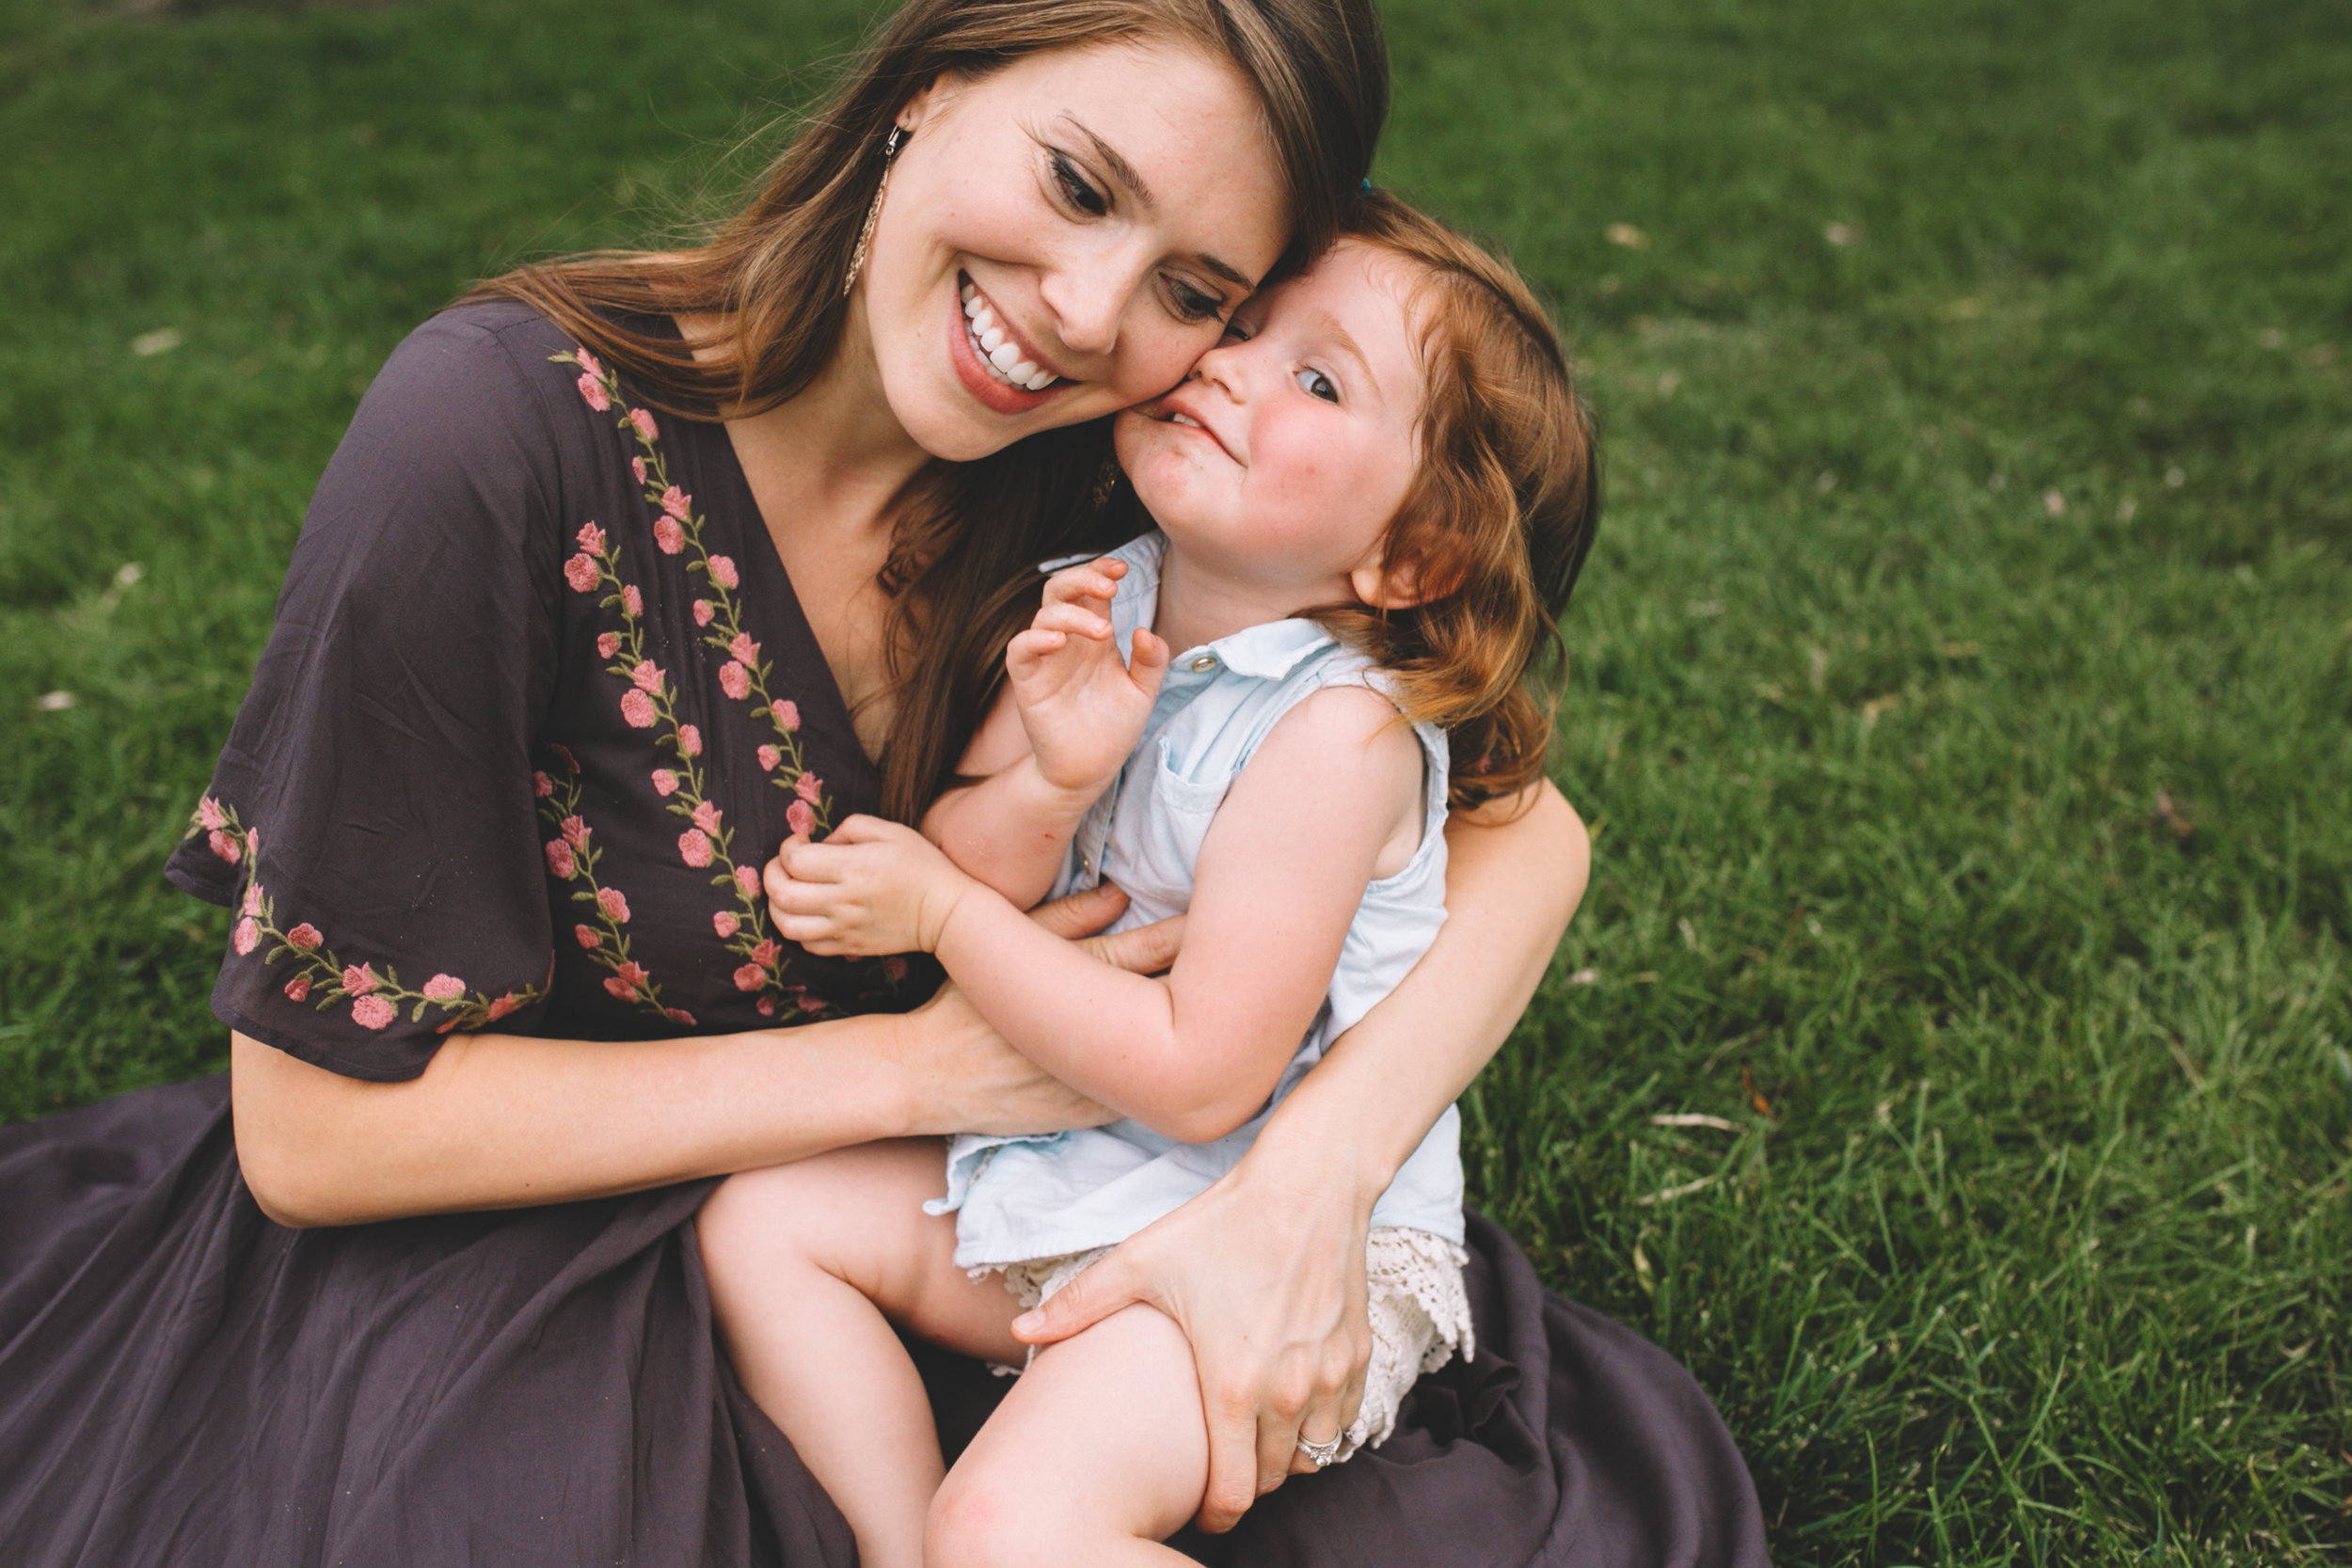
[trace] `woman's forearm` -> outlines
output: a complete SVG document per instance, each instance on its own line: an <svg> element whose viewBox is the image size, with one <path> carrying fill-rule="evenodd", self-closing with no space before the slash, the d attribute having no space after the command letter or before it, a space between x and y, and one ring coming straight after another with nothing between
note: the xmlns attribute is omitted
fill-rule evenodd
<svg viewBox="0 0 2352 1568"><path fill-rule="evenodd" d="M432 1212L516 1207L602 1196L788 1161L834 1147L916 1131L917 1099L889 1047L898 1018L863 1017L741 1035L640 1042L580 1042L500 1035L453 1036L417 1080L385 1085L341 1076L239 1034L232 1038L232 1088L240 1162L258 1202L282 1224L346 1224Z"/></svg>
<svg viewBox="0 0 2352 1568"><path fill-rule="evenodd" d="M1494 808L1449 823L1448 919L1432 947L1396 990L1339 1039L1275 1113L1255 1148L1278 1159L1294 1154L1328 1170L1334 1151L1348 1151L1360 1207L1367 1212L1445 1108L1459 1096L1509 1035L1545 973L1583 895L1589 870L1590 843L1581 819L1556 789L1544 783L1516 818Z"/></svg>

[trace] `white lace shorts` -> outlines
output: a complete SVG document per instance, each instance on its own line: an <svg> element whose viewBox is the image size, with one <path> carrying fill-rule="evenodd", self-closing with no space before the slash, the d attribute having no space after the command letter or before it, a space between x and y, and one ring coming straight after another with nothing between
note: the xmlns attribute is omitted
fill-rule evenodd
<svg viewBox="0 0 2352 1568"><path fill-rule="evenodd" d="M1375 1448L1391 1434L1402 1399L1421 1375L1439 1369L1457 1354L1467 1361L1474 1356L1473 1327L1462 1275L1468 1257L1462 1248L1426 1230L1395 1227L1373 1228L1368 1237L1369 1313L1373 1345L1359 1413L1345 1433L1337 1458L1344 1461L1361 1449ZM1004 1283L1025 1308L1033 1308L1060 1291L1112 1249L1107 1247L1004 1265ZM996 1271L979 1268L974 1277Z"/></svg>

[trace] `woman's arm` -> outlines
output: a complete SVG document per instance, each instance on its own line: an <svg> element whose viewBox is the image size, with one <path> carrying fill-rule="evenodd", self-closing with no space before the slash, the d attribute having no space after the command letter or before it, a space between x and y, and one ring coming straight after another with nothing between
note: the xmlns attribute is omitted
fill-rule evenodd
<svg viewBox="0 0 2352 1568"><path fill-rule="evenodd" d="M966 1130L1044 1131L1091 1124L1106 1115L1011 1051L951 987L908 1016L864 1016L738 1035L629 1043L564 1041L505 1035L453 1036L414 1081L372 1083L329 1072L240 1034L231 1040L232 1101L239 1159L250 1191L271 1218L290 1226L342 1225L436 1212L516 1207L607 1196L771 1164L876 1137ZM1109 962L1147 969L1164 967L1175 952L1176 922L1090 943ZM1051 927L1074 935L1107 923L1124 900L1109 890L1040 911Z"/></svg>
<svg viewBox="0 0 2352 1568"><path fill-rule="evenodd" d="M1193 1343L1210 1423L1211 1476L1200 1520L1207 1530L1229 1529L1252 1501L1305 1462L1294 1450L1302 1427L1318 1439L1342 1432L1356 1413L1370 1340L1365 1315L1364 1244L1372 1206L1429 1128L1502 1043L1542 977L1587 884L1590 842L1577 815L1549 784L1537 786L1516 819L1504 809L1456 816L1449 826L1448 920L1434 946L1396 990L1341 1038L1277 1111L1248 1156L1209 1192L1133 1238L1015 1327L1023 1338L1041 1343L1065 1338L1134 1301L1150 1302L1178 1320Z"/></svg>

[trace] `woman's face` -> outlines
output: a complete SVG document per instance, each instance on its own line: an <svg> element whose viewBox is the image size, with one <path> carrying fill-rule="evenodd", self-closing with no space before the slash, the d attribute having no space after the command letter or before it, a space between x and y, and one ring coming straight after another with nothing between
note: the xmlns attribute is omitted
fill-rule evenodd
<svg viewBox="0 0 2352 1568"><path fill-rule="evenodd" d="M1169 388L1221 337L1225 320L1279 257L1290 235L1281 172L1254 89L1232 64L1183 45L1142 40L1035 54L977 80L944 76L911 103L899 120L914 133L898 155L857 293L851 330L862 316L885 399L907 434L932 456L960 461L987 455L1031 433L1105 416Z"/></svg>

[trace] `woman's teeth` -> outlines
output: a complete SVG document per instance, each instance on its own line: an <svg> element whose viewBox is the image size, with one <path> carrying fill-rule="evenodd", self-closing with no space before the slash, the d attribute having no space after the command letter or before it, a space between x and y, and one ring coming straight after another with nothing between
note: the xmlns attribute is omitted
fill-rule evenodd
<svg viewBox="0 0 2352 1568"><path fill-rule="evenodd" d="M1030 391L1041 391L1056 382L1057 375L1020 356L1019 350L1002 328L974 285L965 282L960 290L968 335L979 357L1007 385Z"/></svg>

